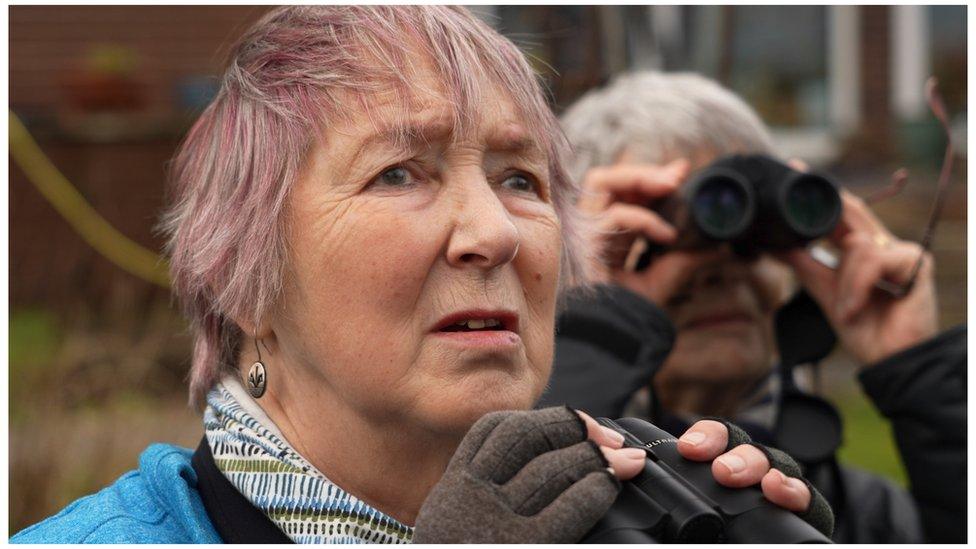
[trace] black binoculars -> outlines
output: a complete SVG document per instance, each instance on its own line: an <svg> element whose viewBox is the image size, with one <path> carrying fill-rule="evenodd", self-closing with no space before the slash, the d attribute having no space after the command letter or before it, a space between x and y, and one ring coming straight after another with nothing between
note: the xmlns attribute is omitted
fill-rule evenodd
<svg viewBox="0 0 976 549"><path fill-rule="evenodd" d="M800 172L768 156L757 155L734 155L721 158L695 174L673 195L649 206L678 230L677 241L666 248L653 244L641 256L634 267L639 271L647 267L654 256L669 248L702 248L728 242L736 253L752 256L762 251L774 251L803 246L830 233L840 219L842 207L836 184L822 175Z"/></svg>
<svg viewBox="0 0 976 549"><path fill-rule="evenodd" d="M636 418L612 419L598 418L599 423L625 436L625 446L641 448L648 454L643 471L635 478L624 483L618 498L606 514L583 539L581 543L664 543L668 542L709 543L721 542L740 543L831 543L828 538L793 513L767 501L758 487L735 489L724 487L714 480L710 463L687 460L678 453L676 437L647 422Z"/></svg>

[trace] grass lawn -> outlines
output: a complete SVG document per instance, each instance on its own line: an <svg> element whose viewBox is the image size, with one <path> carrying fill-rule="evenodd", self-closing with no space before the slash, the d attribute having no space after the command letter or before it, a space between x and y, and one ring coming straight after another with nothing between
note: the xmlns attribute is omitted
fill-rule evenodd
<svg viewBox="0 0 976 549"><path fill-rule="evenodd" d="M894 439L890 423L880 414L863 393L858 390L830 395L831 399L838 407L844 422L844 441L839 453L841 462L888 477L902 486L907 487L907 478Z"/></svg>

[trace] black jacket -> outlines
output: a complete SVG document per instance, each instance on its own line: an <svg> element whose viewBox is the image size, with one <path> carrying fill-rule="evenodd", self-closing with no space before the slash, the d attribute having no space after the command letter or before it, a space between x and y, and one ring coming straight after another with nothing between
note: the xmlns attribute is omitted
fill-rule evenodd
<svg viewBox="0 0 976 549"><path fill-rule="evenodd" d="M860 384L878 409L893 423L896 441L911 483L911 496L891 482L876 475L838 464L835 458L807 469L805 475L829 500L836 513L835 541L853 543L966 542L966 327L961 325L860 372ZM636 390L648 385L654 373L669 353L674 340L674 328L662 310L637 295L619 287L602 287L571 297L558 321L556 353L550 384L539 406L567 404L597 416L619 418ZM651 409L647 415L673 431L680 431L681 424L663 410ZM768 432L753 438L768 439Z"/></svg>

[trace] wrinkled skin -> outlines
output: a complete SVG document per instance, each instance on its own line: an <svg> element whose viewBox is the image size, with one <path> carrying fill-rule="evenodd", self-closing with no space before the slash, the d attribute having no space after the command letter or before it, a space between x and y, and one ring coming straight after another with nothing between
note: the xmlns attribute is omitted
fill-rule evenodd
<svg viewBox="0 0 976 549"><path fill-rule="evenodd" d="M269 385L261 404L294 446L335 481L372 504L409 523L468 428L485 413L496 410L529 408L542 391L551 370L555 308L562 250L560 223L551 201L548 161L503 93L490 94L465 133L452 134L452 110L435 77L420 65L415 92L405 120L402 105L388 97L373 97L368 108L332 125L315 143L287 204L288 262L281 301L261 326L241 326L268 344ZM479 310L509 315L506 327L487 339L444 333L438 329L448 315ZM396 120L417 138L397 141L390 136ZM254 359L245 353L241 365Z"/></svg>

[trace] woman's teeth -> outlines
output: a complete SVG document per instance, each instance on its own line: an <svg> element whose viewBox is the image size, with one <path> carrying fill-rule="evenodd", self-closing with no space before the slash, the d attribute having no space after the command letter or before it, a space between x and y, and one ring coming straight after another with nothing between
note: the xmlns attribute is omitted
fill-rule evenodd
<svg viewBox="0 0 976 549"><path fill-rule="evenodd" d="M472 319L457 322L454 326L461 329L478 330L489 328L495 328L502 325L498 319Z"/></svg>

